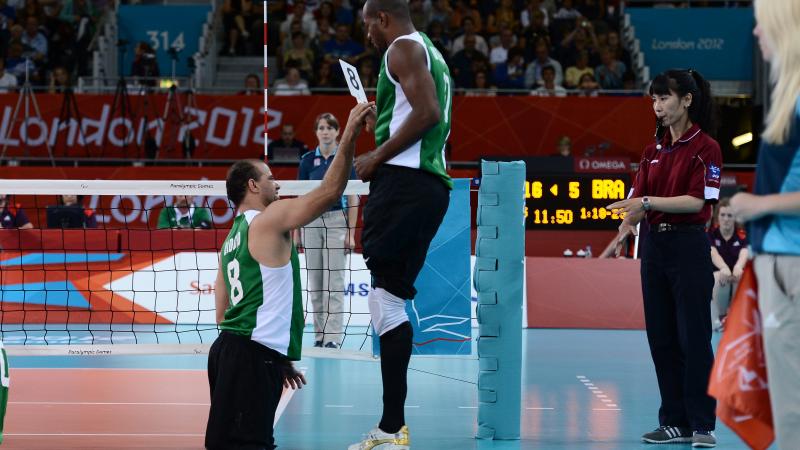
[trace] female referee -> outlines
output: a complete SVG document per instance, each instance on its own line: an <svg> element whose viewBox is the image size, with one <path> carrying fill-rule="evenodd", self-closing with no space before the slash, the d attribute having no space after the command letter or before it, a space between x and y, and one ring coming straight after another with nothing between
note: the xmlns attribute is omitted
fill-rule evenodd
<svg viewBox="0 0 800 450"><path fill-rule="evenodd" d="M691 442L694 447L715 447L715 401L706 392L713 361L710 303L714 281L709 242L705 233L705 225L711 216L712 204L718 201L722 158L719 144L708 135L712 125L712 102L709 83L695 70L671 70L658 75L653 81L649 90L657 120L656 141L646 147L630 198L607 206L625 213L625 218L620 226L619 244L630 234L636 234L636 225L644 218L649 231L643 240L641 274L646 330L660 390L659 427L643 435L642 440L647 443Z"/></svg>

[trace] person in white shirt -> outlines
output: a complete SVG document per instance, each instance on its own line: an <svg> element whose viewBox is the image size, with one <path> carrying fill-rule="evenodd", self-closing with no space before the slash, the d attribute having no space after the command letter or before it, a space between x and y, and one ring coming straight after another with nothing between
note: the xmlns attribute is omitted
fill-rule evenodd
<svg viewBox="0 0 800 450"><path fill-rule="evenodd" d="M18 85L18 81L15 75L12 74L5 71L5 60L2 58L0 58L0 93L8 93L16 89Z"/></svg>
<svg viewBox="0 0 800 450"><path fill-rule="evenodd" d="M508 51L514 44L514 35L510 29L503 29L500 34L500 45L492 49L490 55L490 64L495 65L505 63L508 59Z"/></svg>
<svg viewBox="0 0 800 450"><path fill-rule="evenodd" d="M475 49L482 53L485 56L489 57L489 47L484 37L476 33L474 21L471 17L465 17L462 21L462 28L464 32L454 40L452 45L451 54L453 56L464 49L464 39L468 36L474 36L476 44Z"/></svg>
<svg viewBox="0 0 800 450"><path fill-rule="evenodd" d="M548 42L544 39L540 38L535 45L535 50L536 58L527 66L525 74L525 88L532 88L543 85L543 67L550 66L555 70L555 85L563 85L563 69L561 63L550 57Z"/></svg>
<svg viewBox="0 0 800 450"><path fill-rule="evenodd" d="M307 81L301 78L299 70L295 67L292 67L287 70L285 78L277 80L274 85L272 94L277 95L289 96L292 95L310 95Z"/></svg>
<svg viewBox="0 0 800 450"><path fill-rule="evenodd" d="M563 97L567 95L567 92L565 88L555 82L555 70L552 66L548 65L542 68L543 85L531 93L534 95L545 96L552 96Z"/></svg>

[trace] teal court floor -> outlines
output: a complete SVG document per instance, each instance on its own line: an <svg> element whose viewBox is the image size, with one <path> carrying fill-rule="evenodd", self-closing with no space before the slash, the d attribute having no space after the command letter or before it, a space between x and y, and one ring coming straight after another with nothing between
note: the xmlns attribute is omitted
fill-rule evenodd
<svg viewBox="0 0 800 450"><path fill-rule="evenodd" d="M641 443L639 435L656 427L659 396L644 332L601 330L536 330L524 330L521 423L521 440L509 441L474 440L477 418L477 361L471 357L414 357L411 362L406 417L411 432L412 448L420 450L461 449L623 450L652 448L659 450L692 448L686 444L651 446ZM177 356L102 356L58 357L10 356L11 392L3 448L201 448L208 404L204 354ZM276 426L276 442L281 450L342 450L379 421L381 392L379 364L373 361L309 358L299 362L310 383L291 397ZM718 422L717 433L720 449L744 449L748 448L725 426ZM69 385L46 394L41 389L65 380ZM66 413L74 417L70 422L58 418ZM130 377L124 380L118 376L130 371ZM102 380L110 381L111 386L102 386Z"/></svg>

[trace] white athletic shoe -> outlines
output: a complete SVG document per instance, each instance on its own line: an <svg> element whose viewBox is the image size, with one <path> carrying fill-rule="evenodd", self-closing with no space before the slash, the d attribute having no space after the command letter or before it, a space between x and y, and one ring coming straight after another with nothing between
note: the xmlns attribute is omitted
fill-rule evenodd
<svg viewBox="0 0 800 450"><path fill-rule="evenodd" d="M349 446L347 450L410 450L410 444L409 431L407 426L403 426L397 433L392 434L384 432L378 427L373 428L364 438L361 442Z"/></svg>

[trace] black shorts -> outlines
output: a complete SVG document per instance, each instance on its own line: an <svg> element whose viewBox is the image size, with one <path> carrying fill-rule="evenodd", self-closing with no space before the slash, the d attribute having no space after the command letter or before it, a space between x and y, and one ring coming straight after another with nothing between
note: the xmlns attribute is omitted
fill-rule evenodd
<svg viewBox="0 0 800 450"><path fill-rule="evenodd" d="M449 204L450 191L440 178L430 173L420 170L384 164L379 168L370 184L370 193L363 211L362 245L365 262L371 273L373 287L379 287L402 299L413 299L417 292L413 285L424 264L428 249L443 220Z"/></svg>
<svg viewBox="0 0 800 450"><path fill-rule="evenodd" d="M284 359L282 355L246 337L223 331L213 344L209 352L208 373L211 396L211 404L205 439L205 448L212 450L271 450L275 448L273 434L273 425L275 413L282 393L283 373L282 366Z"/></svg>

